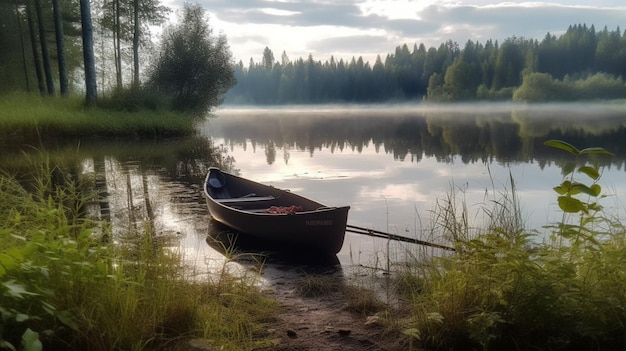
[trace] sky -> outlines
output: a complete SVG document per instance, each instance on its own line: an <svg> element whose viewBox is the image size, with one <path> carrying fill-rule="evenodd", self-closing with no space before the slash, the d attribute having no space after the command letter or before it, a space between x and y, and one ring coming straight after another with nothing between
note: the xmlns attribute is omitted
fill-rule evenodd
<svg viewBox="0 0 626 351"><path fill-rule="evenodd" d="M538 1L440 0L193 0L204 8L209 17L209 24L216 34L220 33L226 35L235 62L243 61L246 67L251 58L260 63L265 46L272 50L276 60L280 60L284 51L290 60L312 56L315 60L326 61L331 58L349 60L353 57L360 57L373 64L379 54L384 61L386 55L394 52L397 47L407 44L412 51L414 45L422 43L427 47L437 47L448 39L457 42L462 50L468 40L483 43L491 39L501 42L512 37L541 40L548 33L559 36L572 24L594 25L597 32L606 26L609 30L626 29L626 0L558 0ZM183 0L167 0L162 3L175 9L179 7Z"/></svg>

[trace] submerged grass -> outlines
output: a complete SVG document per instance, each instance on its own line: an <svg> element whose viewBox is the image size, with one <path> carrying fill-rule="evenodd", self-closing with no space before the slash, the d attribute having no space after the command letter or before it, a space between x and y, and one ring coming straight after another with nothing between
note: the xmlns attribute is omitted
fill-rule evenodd
<svg viewBox="0 0 626 351"><path fill-rule="evenodd" d="M45 165L37 165L36 176L27 190L14 178L6 174L0 174L0 292L0 349L55 349L78 350L187 350L191 339L211 348L225 350L246 350L264 345L263 321L273 313L274 303L263 297L253 285L254 281L220 273L219 279L198 280L183 264L183 257L177 252L159 247L150 226L145 227L134 240L112 242L110 230L106 224L85 218L85 204L93 199L85 184L65 176L61 169Z"/></svg>

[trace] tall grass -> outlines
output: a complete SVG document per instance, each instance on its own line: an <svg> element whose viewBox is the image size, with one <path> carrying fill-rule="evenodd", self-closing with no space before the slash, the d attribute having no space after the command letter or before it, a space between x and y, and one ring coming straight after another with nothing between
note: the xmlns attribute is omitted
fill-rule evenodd
<svg viewBox="0 0 626 351"><path fill-rule="evenodd" d="M77 97L63 98L47 98L34 94L13 94L0 96L0 137L5 139L10 138L31 139L77 137L97 136L102 137L160 137L165 136L188 135L192 133L194 120L192 117L160 108L150 109L123 109L120 102L112 100L105 104L108 108L84 108L83 99ZM121 108L114 108L117 104Z"/></svg>
<svg viewBox="0 0 626 351"><path fill-rule="evenodd" d="M250 349L264 345L263 321L272 313L274 304L261 296L251 281L242 280L226 274L219 275L219 279L191 279L193 272L183 265L183 257L175 250L163 250L153 239L152 227L144 226L134 240L112 243L109 227L104 223L85 218L85 206L92 198L88 182L66 176L63 170L45 163L37 165L34 179L27 187L9 174L0 175L0 306L0 349L21 349L25 350L50 349L81 350L187 350L189 340L200 340L214 349L233 350Z"/></svg>
<svg viewBox="0 0 626 351"><path fill-rule="evenodd" d="M418 343L425 349L484 350L623 350L626 346L626 230L623 225L602 215L602 208L598 201L602 198L598 181L600 174L594 162L579 164L585 153L574 148L569 150L560 143L555 145L578 156L574 164L563 165L566 178L556 188L559 204L565 215L561 222L549 226L553 240L538 240L534 231L528 231L521 226L514 186L484 210L490 222L483 228L470 228L464 205L457 205L452 195L440 204L435 216L442 235L453 238L457 251L451 256L435 257L424 263L415 264L419 269L408 270L400 275L401 289L410 306L412 316L405 321L405 334L412 344ZM592 185L586 185L575 178L574 173L590 177Z"/></svg>

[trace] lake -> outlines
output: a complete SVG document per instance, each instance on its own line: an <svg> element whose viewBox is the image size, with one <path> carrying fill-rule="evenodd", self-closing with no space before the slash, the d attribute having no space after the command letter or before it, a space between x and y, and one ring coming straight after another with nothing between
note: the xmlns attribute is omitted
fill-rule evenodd
<svg viewBox="0 0 626 351"><path fill-rule="evenodd" d="M562 220L552 188L563 180L559 165L569 159L568 154L544 146L543 142L549 139L564 140L580 148L602 146L616 155L599 160L604 166L600 183L609 197L603 202L609 213L624 212L619 200L626 192L624 170L626 110L618 105L571 104L563 105L461 104L457 105L379 106L352 106L296 107L269 109L224 108L219 111L201 127L202 132L234 160L233 167L242 176L294 191L330 205L351 205L349 224L440 243L433 228L439 207L452 199L461 214L464 205L472 227L485 228L489 220L483 213L511 189L513 180L524 226L544 234L543 226ZM347 233L345 245L338 256L343 264L369 264L380 261L387 247L380 240ZM589 182L580 176L579 181Z"/></svg>
<svg viewBox="0 0 626 351"><path fill-rule="evenodd" d="M476 104L432 105L418 104L411 106L311 106L276 108L221 108L198 126L200 134L186 139L148 142L126 142L97 140L61 141L45 146L48 151L65 155L79 164L79 172L92 173L108 196L107 210L117 232L127 230L138 219L151 221L173 250L182 250L202 271L223 265L225 255L206 243L207 234L213 230L201 192L201 183L208 167L217 166L251 179L293 191L329 205L350 205L349 224L438 243L447 243L435 225L446 202L455 203L459 215L465 210L471 227L484 228L488 223L484 212L511 190L513 180L524 226L538 231L538 241L547 233L543 226L562 220L552 187L562 182L561 165L571 158L563 152L545 147L543 142L550 139L564 140L580 148L600 146L614 153L613 157L599 159L603 169L600 183L608 196L602 203L611 215L623 216L624 206L619 202L626 193L626 107L609 104L527 105L519 104ZM361 266L379 267L423 252L429 248L347 233L343 248L337 257L343 267ZM19 155L20 146L15 145L0 155L0 167Z"/></svg>

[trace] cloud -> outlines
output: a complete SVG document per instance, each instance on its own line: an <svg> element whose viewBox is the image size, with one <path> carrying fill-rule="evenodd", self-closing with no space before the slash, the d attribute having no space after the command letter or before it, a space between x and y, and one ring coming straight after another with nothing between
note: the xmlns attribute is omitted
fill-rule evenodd
<svg viewBox="0 0 626 351"><path fill-rule="evenodd" d="M571 25L581 24L594 25L597 31L607 26L609 30L615 30L626 17L626 7L618 0L569 0L567 4L532 2L508 2L496 3L485 0L475 0L469 5L467 1L427 0L414 1L402 0L201 0L200 4L209 12L211 21L227 36L235 58L246 62L252 57L259 61L265 47L269 47L276 54L286 51L290 58L307 57L310 53L317 59L324 61L331 57L349 59L354 55L361 56L372 64L377 55L385 56L399 46L424 43L428 47L437 47L443 42L450 40L457 42L462 47L469 40L483 43L490 39L502 41L513 36L540 40L548 33L559 35Z"/></svg>
<svg viewBox="0 0 626 351"><path fill-rule="evenodd" d="M580 24L595 25L598 31L606 25L612 30L616 28L626 15L626 7L620 10L565 6L560 5L526 6L502 5L504 6L487 6L483 7L469 6L444 7L440 6L431 6L423 11L422 16L436 23L440 23L441 27L434 33L441 32L443 27L451 28L448 33L454 40L464 36L468 39L483 41L489 39L503 39L511 36L542 39L548 31L553 34L563 32L571 25ZM476 28L471 37L467 32L467 28Z"/></svg>
<svg viewBox="0 0 626 351"><path fill-rule="evenodd" d="M337 61L341 58L348 61L353 57L355 58L372 55L371 50L372 47L386 47L389 43L389 39L382 35L354 35L350 36L322 38L316 40L312 40L308 46L312 52L319 53L331 53L335 57ZM384 60L387 52L382 52L380 57ZM373 66L375 60L369 60ZM389 53L394 49L389 46ZM321 57L315 60L321 59Z"/></svg>

